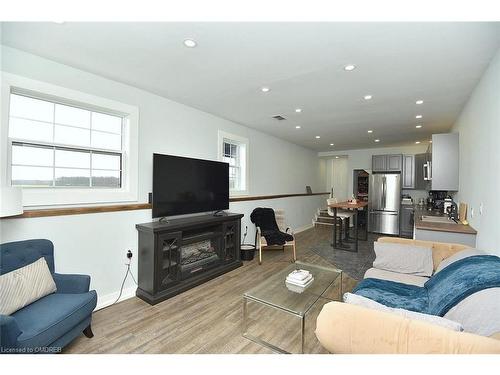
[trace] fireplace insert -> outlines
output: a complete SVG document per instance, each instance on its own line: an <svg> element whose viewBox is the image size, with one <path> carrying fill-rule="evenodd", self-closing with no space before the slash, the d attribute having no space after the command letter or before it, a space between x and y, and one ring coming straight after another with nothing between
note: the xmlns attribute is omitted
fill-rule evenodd
<svg viewBox="0 0 500 375"><path fill-rule="evenodd" d="M218 237L199 241L181 246L180 253L180 267L181 279L184 279L196 273L217 265L220 259L219 255L220 249Z"/></svg>

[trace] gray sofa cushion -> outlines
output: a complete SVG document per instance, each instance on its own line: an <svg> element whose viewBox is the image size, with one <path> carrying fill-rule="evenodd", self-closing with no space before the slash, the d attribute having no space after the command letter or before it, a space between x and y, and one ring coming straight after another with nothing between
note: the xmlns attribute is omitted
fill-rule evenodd
<svg viewBox="0 0 500 375"><path fill-rule="evenodd" d="M500 288L489 288L475 293L465 298L447 312L444 317L461 323L465 331L485 336L490 336L496 333L500 333Z"/></svg>
<svg viewBox="0 0 500 375"><path fill-rule="evenodd" d="M418 276L431 276L433 271L433 264L432 251L431 247L427 247L412 245L408 245L396 243L386 243L376 241L378 242L374 242L374 247L376 258L373 263L373 267L389 271L415 275Z"/></svg>

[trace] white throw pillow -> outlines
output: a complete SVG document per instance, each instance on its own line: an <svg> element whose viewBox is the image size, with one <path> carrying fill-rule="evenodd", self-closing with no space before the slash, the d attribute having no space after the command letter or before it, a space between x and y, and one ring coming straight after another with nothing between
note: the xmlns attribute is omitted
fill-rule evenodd
<svg viewBox="0 0 500 375"><path fill-rule="evenodd" d="M0 314L5 315L9 315L47 295L55 292L57 288L45 259L43 257L30 264L0 276Z"/></svg>
<svg viewBox="0 0 500 375"><path fill-rule="evenodd" d="M431 247L427 247L394 243L388 243L374 242L374 247L376 258L373 263L373 267L376 268L390 271L421 276L431 276L433 271L433 264L432 251Z"/></svg>
<svg viewBox="0 0 500 375"><path fill-rule="evenodd" d="M379 303L363 296L350 293L345 293L343 298L345 303L356 305L372 309L391 313L408 318L422 321L456 331L463 331L463 327L460 323L438 316L425 314L411 311L399 308L392 308Z"/></svg>
<svg viewBox="0 0 500 375"><path fill-rule="evenodd" d="M437 273L449 265L461 259L463 259L471 256L482 255L486 255L487 253L481 250L475 249L467 249L460 251L445 259L440 263L435 272L436 273Z"/></svg>

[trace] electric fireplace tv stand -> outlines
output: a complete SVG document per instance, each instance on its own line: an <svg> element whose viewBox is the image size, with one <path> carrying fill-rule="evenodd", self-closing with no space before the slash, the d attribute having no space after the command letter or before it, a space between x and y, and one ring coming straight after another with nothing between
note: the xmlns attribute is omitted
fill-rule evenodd
<svg viewBox="0 0 500 375"><path fill-rule="evenodd" d="M138 288L135 295L153 305L243 265L240 259L240 241L241 219L244 215L229 213L223 216L203 215L186 218L176 219L165 222L158 221L135 225L139 233L138 250Z"/></svg>

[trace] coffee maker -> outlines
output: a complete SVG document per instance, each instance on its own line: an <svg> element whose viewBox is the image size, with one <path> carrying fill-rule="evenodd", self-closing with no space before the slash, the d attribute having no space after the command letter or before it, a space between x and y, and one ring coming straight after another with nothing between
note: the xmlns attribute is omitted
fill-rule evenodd
<svg viewBox="0 0 500 375"><path fill-rule="evenodd" d="M446 209L446 213L450 219L451 219L456 222L457 222L458 218L458 210L457 205L455 202L451 201L451 204L447 205Z"/></svg>
<svg viewBox="0 0 500 375"><path fill-rule="evenodd" d="M444 202L447 196L447 191L437 191L430 190L429 193L427 200L427 209L430 210L438 210L443 211L444 209Z"/></svg>

